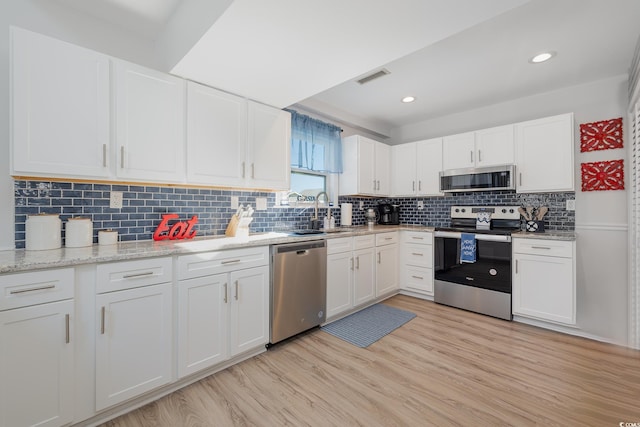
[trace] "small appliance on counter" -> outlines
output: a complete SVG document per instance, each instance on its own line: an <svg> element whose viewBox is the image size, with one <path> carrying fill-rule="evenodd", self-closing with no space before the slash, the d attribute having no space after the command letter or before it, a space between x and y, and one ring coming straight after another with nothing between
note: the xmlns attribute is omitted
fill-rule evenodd
<svg viewBox="0 0 640 427"><path fill-rule="evenodd" d="M386 204L378 204L378 211L379 215L378 220L378 224L383 225L399 225L399 214L400 210L398 205Z"/></svg>

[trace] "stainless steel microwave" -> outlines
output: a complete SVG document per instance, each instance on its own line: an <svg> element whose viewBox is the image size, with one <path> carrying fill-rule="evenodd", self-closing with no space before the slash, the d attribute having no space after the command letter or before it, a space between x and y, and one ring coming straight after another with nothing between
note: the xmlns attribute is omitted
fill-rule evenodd
<svg viewBox="0 0 640 427"><path fill-rule="evenodd" d="M472 168L451 170L447 170L440 172L440 192L463 192L478 191L501 190L515 190L515 165L504 165L482 168Z"/></svg>

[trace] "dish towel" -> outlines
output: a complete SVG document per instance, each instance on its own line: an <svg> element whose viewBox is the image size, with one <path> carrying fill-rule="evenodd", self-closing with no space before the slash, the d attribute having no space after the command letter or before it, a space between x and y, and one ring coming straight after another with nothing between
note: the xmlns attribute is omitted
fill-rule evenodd
<svg viewBox="0 0 640 427"><path fill-rule="evenodd" d="M460 263L476 263L476 239L475 234L467 233L461 233L460 248Z"/></svg>

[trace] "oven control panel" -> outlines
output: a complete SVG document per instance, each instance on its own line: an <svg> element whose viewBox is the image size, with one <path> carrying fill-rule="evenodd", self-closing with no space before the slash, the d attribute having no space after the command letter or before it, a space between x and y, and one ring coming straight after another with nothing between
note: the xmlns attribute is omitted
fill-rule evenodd
<svg viewBox="0 0 640 427"><path fill-rule="evenodd" d="M520 218L520 214L518 211L519 206L451 206L451 218L464 218L473 219L477 218L477 214L480 212L486 212L491 214L491 219L503 219L516 220Z"/></svg>

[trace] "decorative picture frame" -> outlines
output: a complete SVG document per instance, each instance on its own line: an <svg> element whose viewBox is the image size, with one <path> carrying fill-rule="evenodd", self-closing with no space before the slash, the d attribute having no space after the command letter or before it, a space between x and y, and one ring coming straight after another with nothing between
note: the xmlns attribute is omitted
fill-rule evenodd
<svg viewBox="0 0 640 427"><path fill-rule="evenodd" d="M624 160L618 160L593 162L585 163L581 163L582 189L583 192L590 191L624 190Z"/></svg>
<svg viewBox="0 0 640 427"><path fill-rule="evenodd" d="M611 149L623 148L623 120L621 116L619 118L583 124L580 124L580 152L586 152Z"/></svg>

